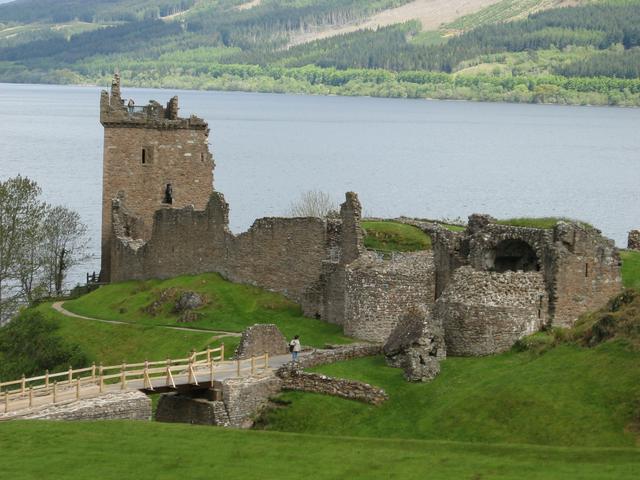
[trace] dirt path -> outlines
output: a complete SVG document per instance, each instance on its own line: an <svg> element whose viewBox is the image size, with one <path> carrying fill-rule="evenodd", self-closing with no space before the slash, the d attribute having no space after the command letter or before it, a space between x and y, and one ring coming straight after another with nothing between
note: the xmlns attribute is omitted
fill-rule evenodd
<svg viewBox="0 0 640 480"><path fill-rule="evenodd" d="M420 20L424 30L437 30L441 24L450 22L460 17L480 10L486 7L499 2L501 0L416 0L402 6L380 12L373 16L358 23L333 27L322 28L312 32L305 32L292 36L291 46L355 31L365 29L372 29L404 22L415 19Z"/></svg>
<svg viewBox="0 0 640 480"><path fill-rule="evenodd" d="M120 321L99 319L76 314L65 309L61 300L52 304L52 308L58 312L66 316L79 319L104 323L120 325L136 325L135 323ZM223 331L189 328L183 327L161 326L154 326L158 328L191 332L198 332L214 334L218 335L215 339L227 337L240 337L241 333Z"/></svg>

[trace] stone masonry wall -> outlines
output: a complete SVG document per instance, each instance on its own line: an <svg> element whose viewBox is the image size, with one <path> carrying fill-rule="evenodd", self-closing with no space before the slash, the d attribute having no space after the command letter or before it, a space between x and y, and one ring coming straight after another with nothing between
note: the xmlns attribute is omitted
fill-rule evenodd
<svg viewBox="0 0 640 480"><path fill-rule="evenodd" d="M374 254L364 255L347 266L345 284L346 293L344 330L345 334L366 341L384 342L393 330L402 316L411 308L425 308L435 302L436 275L433 252L429 251L395 254L391 260L380 259Z"/></svg>
<svg viewBox="0 0 640 480"><path fill-rule="evenodd" d="M330 395L371 404L378 405L387 400L388 396L383 389L359 381L330 377L322 374L303 372L301 369L285 367L279 369L277 374L282 380L282 388L285 390L291 390Z"/></svg>
<svg viewBox="0 0 640 480"><path fill-rule="evenodd" d="M447 354L454 356L465 356L488 355L508 350L520 338L538 331L546 323L547 307L547 298L543 276L538 272L508 272L502 273L478 271L468 267L461 267L455 272L451 282L436 303L434 309L434 314L444 327Z"/></svg>
<svg viewBox="0 0 640 480"><path fill-rule="evenodd" d="M52 405L36 410L11 412L0 416L0 421L10 419L71 420L151 420L151 400L144 394L138 391L125 391L127 392L111 393L96 397Z"/></svg>
<svg viewBox="0 0 640 480"><path fill-rule="evenodd" d="M628 243L627 248L633 250L639 250L640 252L640 230L633 230L629 232L628 237Z"/></svg>
<svg viewBox="0 0 640 480"><path fill-rule="evenodd" d="M256 414L268 403L268 399L278 393L281 389L281 380L274 376L269 376L259 377L251 377L225 380L222 385L222 399L229 418L229 425L233 427L246 428L250 427Z"/></svg>
<svg viewBox="0 0 640 480"><path fill-rule="evenodd" d="M585 312L598 309L623 289L620 270L621 261L613 241L603 237L598 230L569 223L560 223L554 230L554 278L551 287L551 294L553 321L554 326L568 327L573 325L578 317Z"/></svg>
<svg viewBox="0 0 640 480"><path fill-rule="evenodd" d="M288 344L286 339L275 324L257 324L247 328L243 331L241 339L236 351L235 358L244 359L254 356L259 356L267 353L271 356L276 355L280 355L289 353Z"/></svg>
<svg viewBox="0 0 640 480"><path fill-rule="evenodd" d="M146 107L144 112L129 113L120 97L118 80L117 89L111 91L111 95L104 91L101 98L101 121L104 127L102 222L102 281L110 281L110 271L112 200L118 197L125 201L132 214L139 218L136 235L145 240L150 238L155 211L163 206L177 208L193 205L203 210L213 189L213 160L208 148L208 124L198 117L182 118L177 117L177 97L173 98L167 110L153 103ZM172 188L173 202L169 205L164 203L166 187L169 183Z"/></svg>
<svg viewBox="0 0 640 480"><path fill-rule="evenodd" d="M320 349L314 351L309 355L299 357L298 364L300 368L312 368L316 366L330 364L337 362L378 355L382 354L382 344L364 343L355 343L353 344L333 346L332 348Z"/></svg>
<svg viewBox="0 0 640 480"><path fill-rule="evenodd" d="M151 238L147 241L119 235L113 239L111 259L112 281L141 280L152 278L168 278L179 275L218 272L231 281L250 284L280 292L297 302L306 304L305 311L312 310L315 305L310 305L308 291L320 285L324 262L337 256L339 264L341 252L346 251L350 242L361 241L356 235L341 236L341 230L335 227L334 222L313 217L297 218L265 218L257 220L248 231L236 236L228 230L228 206L222 194L213 192L204 210L197 210L190 206L182 209L162 209L155 212ZM116 226L122 223L123 202L116 201L113 206L113 221ZM327 290L320 287L315 296L316 301L322 304ZM347 203L357 200L356 194L347 194ZM351 251L357 251L357 247L350 246ZM347 212L356 211L352 206Z"/></svg>

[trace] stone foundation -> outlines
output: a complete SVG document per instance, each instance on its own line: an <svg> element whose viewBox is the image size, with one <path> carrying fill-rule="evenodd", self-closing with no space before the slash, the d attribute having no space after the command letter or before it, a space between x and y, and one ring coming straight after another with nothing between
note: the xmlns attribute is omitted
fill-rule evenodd
<svg viewBox="0 0 640 480"><path fill-rule="evenodd" d="M11 412L0 416L0 420L19 419L64 420L76 421L81 420L150 420L152 415L151 400L144 394L138 391L127 391L120 393L111 393L96 397L70 402L46 406L34 411L34 410Z"/></svg>
<svg viewBox="0 0 640 480"><path fill-rule="evenodd" d="M186 423L241 428L250 428L253 424L253 419L268 402L270 397L280 392L281 388L281 380L273 375L224 380L215 388L220 394L220 399L212 399L216 395L211 391L194 391L188 394L169 393L161 396L156 413L156 421L174 423Z"/></svg>
<svg viewBox="0 0 640 480"><path fill-rule="evenodd" d="M383 389L358 381L330 377L321 374L304 372L298 368L292 368L289 366L285 366L278 370L277 374L282 380L282 388L285 390L291 390L330 395L371 404L378 405L387 400L388 396Z"/></svg>

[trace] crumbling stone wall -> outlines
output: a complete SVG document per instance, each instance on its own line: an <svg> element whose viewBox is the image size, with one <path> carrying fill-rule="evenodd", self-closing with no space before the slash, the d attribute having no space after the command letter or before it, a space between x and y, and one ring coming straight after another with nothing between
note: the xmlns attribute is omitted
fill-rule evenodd
<svg viewBox="0 0 640 480"><path fill-rule="evenodd" d="M346 361L366 357L378 355L382 353L382 344L378 343L355 343L353 344L332 346L329 348L315 350L310 354L299 358L298 362L299 368L312 368L316 366L330 364L337 362Z"/></svg>
<svg viewBox="0 0 640 480"><path fill-rule="evenodd" d="M213 160L208 148L208 126L205 121L194 116L187 118L178 117L178 97L172 98L166 108L155 102L133 112L129 111L121 97L119 79L117 75L110 94L104 90L101 96L100 119L104 129L102 224L102 281L111 281L111 272L112 200L118 197L125 200L131 214L137 218L134 238L149 239L155 211L162 207L180 208L190 205L203 210L213 189ZM172 186L171 204L166 203L167 184Z"/></svg>
<svg viewBox="0 0 640 480"><path fill-rule="evenodd" d="M337 378L315 373L304 372L300 368L293 366L285 365L278 370L277 375L282 381L282 389L287 390L302 391L312 393L324 394L359 401L370 404L379 405L388 399L388 396L383 389L359 381Z"/></svg>
<svg viewBox="0 0 640 480"><path fill-rule="evenodd" d="M434 314L444 327L447 355L463 356L488 355L508 350L519 339L540 329L546 322L548 298L543 277L539 272L509 272L501 273L475 270L467 266L456 270L449 285L434 306Z"/></svg>
<svg viewBox="0 0 640 480"><path fill-rule="evenodd" d="M640 230L631 230L628 235L628 243L627 248L633 250L639 250L640 252Z"/></svg>
<svg viewBox="0 0 640 480"><path fill-rule="evenodd" d="M557 225L554 230L553 271L553 282L551 286L551 303L553 319L553 325L565 327L571 326L582 313L600 308L613 296L619 293L622 288L620 269L621 261L613 241L602 237L599 230L571 223L563 223Z"/></svg>
<svg viewBox="0 0 640 480"><path fill-rule="evenodd" d="M240 359L245 359L254 356L259 356L267 353L272 356L285 354L289 353L287 341L275 324L257 324L247 328L243 331L241 339L236 351L235 358Z"/></svg>
<svg viewBox="0 0 640 480"><path fill-rule="evenodd" d="M159 209L155 214L151 237L147 242L125 236L113 237L111 260L112 282L135 279L168 278L183 274L218 272L231 281L250 284L283 293L295 301L307 304L307 311L315 307L322 313L321 308L311 304L307 292L319 284L323 270L323 263L338 256L337 264L341 265L341 253L349 248L358 251L349 243L362 240L355 235L343 236L333 222L314 217L296 218L265 218L257 220L247 232L235 236L228 228L228 205L220 192L213 192L204 210L197 210L191 206L180 209ZM344 220L349 220L349 216L358 206L356 194L347 194ZM114 225L121 225L122 202L116 200L113 207ZM322 305L327 290L319 290L316 300Z"/></svg>
<svg viewBox="0 0 640 480"><path fill-rule="evenodd" d="M389 260L383 259L374 254L363 255L347 266L345 284L345 313L344 330L345 334L362 340L384 342L393 330L402 316L411 308L423 308L435 302L436 271L433 252L429 251L397 253Z"/></svg>
<svg viewBox="0 0 640 480"><path fill-rule="evenodd" d="M34 410L23 410L0 415L0 420L17 419L64 420L74 421L83 420L151 420L151 401L144 393L137 391L126 391L124 392L111 393L91 398L45 406Z"/></svg>

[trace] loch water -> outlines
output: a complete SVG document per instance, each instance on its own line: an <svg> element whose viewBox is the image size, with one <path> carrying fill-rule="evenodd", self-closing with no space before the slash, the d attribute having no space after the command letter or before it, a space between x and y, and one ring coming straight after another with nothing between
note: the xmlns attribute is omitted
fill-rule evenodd
<svg viewBox="0 0 640 480"><path fill-rule="evenodd" d="M500 218L522 216L565 216L587 220L624 247L628 230L640 227L640 109L483 103L222 92L179 91L123 88L123 97L133 97L139 106L153 98L162 103L178 93L182 117L194 113L209 121L211 149L215 158L214 185L229 201L231 230L238 232L247 229L256 217L284 215L300 193L312 189L326 191L340 203L346 191L358 191L365 215L376 216L408 215L429 218L464 218L472 213L488 213ZM72 281L82 281L85 271L98 270L101 211L102 128L99 122L99 87L0 84L0 178L5 179L18 173L39 181L47 201L77 210L90 229L92 259L73 272Z"/></svg>

